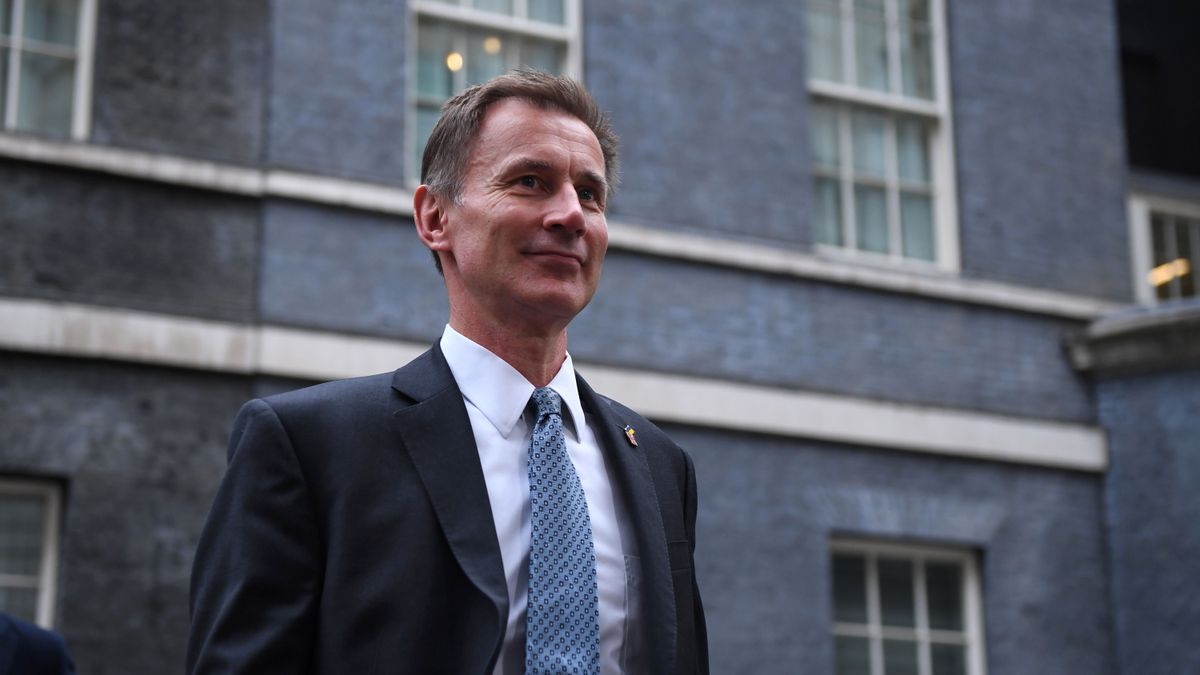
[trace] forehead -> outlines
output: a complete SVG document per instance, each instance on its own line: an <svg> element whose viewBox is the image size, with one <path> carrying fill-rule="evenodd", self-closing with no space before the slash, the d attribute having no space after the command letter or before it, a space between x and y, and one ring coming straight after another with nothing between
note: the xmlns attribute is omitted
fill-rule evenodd
<svg viewBox="0 0 1200 675"><path fill-rule="evenodd" d="M604 173L604 161L599 142L592 130L581 120L556 108L542 108L520 99L511 98L499 101L488 107L471 149L469 164L473 168L480 165L494 167L517 155L529 155L540 160L552 161L560 156L574 164L579 164L578 169Z"/></svg>

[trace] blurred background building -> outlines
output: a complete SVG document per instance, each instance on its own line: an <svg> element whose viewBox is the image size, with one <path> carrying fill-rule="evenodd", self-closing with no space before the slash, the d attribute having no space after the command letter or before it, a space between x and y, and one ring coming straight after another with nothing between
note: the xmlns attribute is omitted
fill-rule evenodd
<svg viewBox="0 0 1200 675"><path fill-rule="evenodd" d="M83 673L159 674L182 668L193 547L222 471L231 419L243 400L315 381L397 368L436 339L447 317L442 285L410 222L418 154L442 102L460 88L522 64L579 76L611 113L623 141L624 181L610 212L611 249L600 293L571 329L571 352L590 383L658 420L695 458L702 492L697 563L708 616L714 673L894 674L1200 673L1200 489L1200 319L1195 270L1200 263L1200 11L1195 3L1163 0L819 0L753 3L601 0L156 1L152 0L0 0L0 608L63 632Z"/></svg>

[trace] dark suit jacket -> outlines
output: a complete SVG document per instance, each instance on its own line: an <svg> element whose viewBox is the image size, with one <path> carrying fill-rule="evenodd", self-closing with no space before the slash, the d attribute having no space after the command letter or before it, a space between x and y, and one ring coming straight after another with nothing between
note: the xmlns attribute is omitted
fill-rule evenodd
<svg viewBox="0 0 1200 675"><path fill-rule="evenodd" d="M194 673L490 673L497 659L507 621L508 599L497 538L474 438L462 396L437 346L394 373L332 382L247 403L238 415L231 439L229 465L201 537L193 568L188 671ZM696 490L691 459L656 427L628 409L597 394L580 378L579 391L585 411L593 418L612 478L628 506L641 562L641 603L648 672L657 674L707 672L706 630L693 567ZM635 427L639 446L631 447L622 431L627 424Z"/></svg>
<svg viewBox="0 0 1200 675"><path fill-rule="evenodd" d="M0 612L0 675L72 675L75 671L74 664L67 650L62 637L56 633L4 614Z"/></svg>

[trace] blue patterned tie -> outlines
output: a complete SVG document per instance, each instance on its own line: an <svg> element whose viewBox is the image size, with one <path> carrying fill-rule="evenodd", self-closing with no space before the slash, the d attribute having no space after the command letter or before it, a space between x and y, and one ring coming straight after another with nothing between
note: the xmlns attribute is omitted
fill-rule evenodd
<svg viewBox="0 0 1200 675"><path fill-rule="evenodd" d="M526 674L575 673L596 675L599 670L599 638L596 569L591 527L586 499L578 476L566 451L559 394L548 388L539 388L531 395L538 412L528 457L528 471L532 526L526 632Z"/></svg>

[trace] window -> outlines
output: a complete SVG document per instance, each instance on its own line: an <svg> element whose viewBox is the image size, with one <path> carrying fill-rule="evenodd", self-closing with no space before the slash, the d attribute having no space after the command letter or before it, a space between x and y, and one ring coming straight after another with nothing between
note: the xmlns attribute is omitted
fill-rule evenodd
<svg viewBox="0 0 1200 675"><path fill-rule="evenodd" d="M0 110L4 130L26 131L45 135L80 139L86 137L89 120L91 47L95 13L95 0L0 0Z"/></svg>
<svg viewBox="0 0 1200 675"><path fill-rule="evenodd" d="M978 574L973 556L969 552L917 546L844 541L832 543L833 635L837 675L984 675L984 650Z"/></svg>
<svg viewBox="0 0 1200 675"><path fill-rule="evenodd" d="M807 53L811 102L808 118L813 172L811 213L814 239L820 250L891 261L923 261L951 271L958 270L957 240L948 87L945 68L942 0L809 0L807 4Z"/></svg>
<svg viewBox="0 0 1200 675"><path fill-rule="evenodd" d="M437 120L443 102L467 87L487 80L519 66L525 66L552 73L579 76L579 0L414 0L416 44L414 83L415 123L411 124L414 176L419 174L420 161L428 136Z"/></svg>
<svg viewBox="0 0 1200 675"><path fill-rule="evenodd" d="M1130 201L1131 240L1134 248L1135 284L1137 299L1145 304L1199 296L1197 281L1197 270L1200 265L1200 204L1148 196L1135 196Z"/></svg>
<svg viewBox="0 0 1200 675"><path fill-rule="evenodd" d="M61 498L59 488L53 483L29 481L0 480L0 611L46 627L51 627L54 604Z"/></svg>

